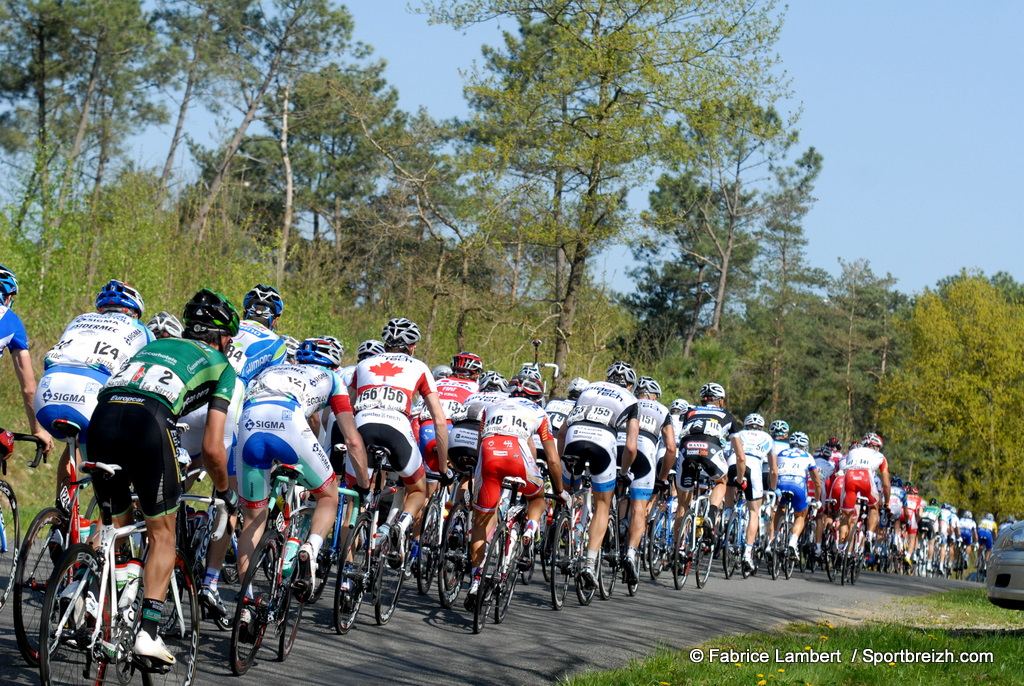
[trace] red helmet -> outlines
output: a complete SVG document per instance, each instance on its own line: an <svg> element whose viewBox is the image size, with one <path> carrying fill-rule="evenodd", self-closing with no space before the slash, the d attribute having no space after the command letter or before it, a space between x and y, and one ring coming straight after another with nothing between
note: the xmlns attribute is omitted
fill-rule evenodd
<svg viewBox="0 0 1024 686"><path fill-rule="evenodd" d="M879 450L883 447L884 443L882 438L877 433L869 432L863 436L861 441L862 445Z"/></svg>
<svg viewBox="0 0 1024 686"><path fill-rule="evenodd" d="M453 371L456 375L476 379L483 371L483 367L481 359L478 355L470 352L461 352L452 357L452 367Z"/></svg>

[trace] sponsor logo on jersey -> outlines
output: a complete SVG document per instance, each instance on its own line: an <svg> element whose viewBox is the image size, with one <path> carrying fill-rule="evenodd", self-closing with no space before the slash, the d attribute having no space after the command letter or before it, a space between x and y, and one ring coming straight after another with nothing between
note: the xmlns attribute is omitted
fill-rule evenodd
<svg viewBox="0 0 1024 686"><path fill-rule="evenodd" d="M187 366L187 370L189 373L193 373L203 364L204 360L201 358L195 361L191 364Z"/></svg>
<svg viewBox="0 0 1024 686"><path fill-rule="evenodd" d="M139 329L135 329L130 333L124 337L125 343L129 344L137 338L143 335L142 331Z"/></svg>
<svg viewBox="0 0 1024 686"><path fill-rule="evenodd" d="M376 375L382 377L386 380L389 376L396 376L404 370L404 367L394 364L387 360L374 366L370 367L370 371Z"/></svg>
<svg viewBox="0 0 1024 686"><path fill-rule="evenodd" d="M250 430L254 429L273 430L284 430L286 424L282 421L264 420L255 420L249 419L244 425L246 429Z"/></svg>
<svg viewBox="0 0 1024 686"><path fill-rule="evenodd" d="M74 393L54 393L48 389L42 395L43 400L46 402L51 402L77 404L81 404L85 403L85 395Z"/></svg>
<svg viewBox="0 0 1024 686"><path fill-rule="evenodd" d="M292 420L294 414L293 411L287 410L283 410L281 417L283 421L287 421Z"/></svg>

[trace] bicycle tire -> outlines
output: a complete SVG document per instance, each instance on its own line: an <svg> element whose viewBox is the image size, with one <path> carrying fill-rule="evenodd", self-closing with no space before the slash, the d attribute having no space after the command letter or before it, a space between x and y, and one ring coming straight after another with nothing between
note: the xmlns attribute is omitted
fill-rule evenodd
<svg viewBox="0 0 1024 686"><path fill-rule="evenodd" d="M282 561L283 541L280 534L275 529L265 533L249 560L249 566L242 581L234 614L228 661L235 676L242 676L252 664L259 650L269 624L269 613L280 611L280 602L283 597ZM246 597L247 588L252 590L252 597Z"/></svg>
<svg viewBox="0 0 1024 686"><path fill-rule="evenodd" d="M13 487L5 481L0 480L0 534L3 538L0 548L0 609L2 609L10 596L13 589L17 570L21 535L20 519L17 500Z"/></svg>
<svg viewBox="0 0 1024 686"><path fill-rule="evenodd" d="M783 518L782 527L782 537L780 541L781 557L780 561L782 574L785 580L789 580L792 576L796 557L788 542L792 535L792 523L789 518L789 514L785 513ZM799 550L797 550L797 555L799 554Z"/></svg>
<svg viewBox="0 0 1024 686"><path fill-rule="evenodd" d="M726 531L725 543L723 547L722 559L724 575L726 579L732 579L738 566L742 564L742 556L743 534L740 517L734 515L727 526Z"/></svg>
<svg viewBox="0 0 1024 686"><path fill-rule="evenodd" d="M439 600L443 608L451 609L460 594L465 576L470 567L469 547L470 519L468 509L465 503L460 501L450 511L442 533L442 553L439 560L438 579Z"/></svg>
<svg viewBox="0 0 1024 686"><path fill-rule="evenodd" d="M614 501L609 512L607 528L599 552L597 570L598 589L602 600L608 600L613 596L615 584L619 571L619 550L618 519Z"/></svg>
<svg viewBox="0 0 1024 686"><path fill-rule="evenodd" d="M277 660L282 662L288 657L295 643L304 608L306 603L300 602L290 585L286 589L283 605L284 609L282 613L278 630L278 647Z"/></svg>
<svg viewBox="0 0 1024 686"><path fill-rule="evenodd" d="M694 530L695 526L695 516L691 507L684 515L680 532L678 549L673 551L672 562L673 582L675 590L680 590L684 587L689 574L691 563L689 557L692 553L695 540Z"/></svg>
<svg viewBox="0 0 1024 686"><path fill-rule="evenodd" d="M699 540L696 541L694 566L695 572L695 581L698 589L703 589L708 581L713 563L715 551L716 547L714 543L707 543L704 537L700 531L698 534ZM703 526L709 526L706 522Z"/></svg>
<svg viewBox="0 0 1024 686"><path fill-rule="evenodd" d="M341 635L347 634L357 618L366 589L365 585L369 575L369 542L370 520L368 515L362 514L358 519L347 540L347 550L342 559L350 559L350 563L340 562L336 579L334 607L334 624L336 632ZM351 584L345 589L347 579Z"/></svg>
<svg viewBox="0 0 1024 686"><path fill-rule="evenodd" d="M573 552L572 529L568 513L563 510L556 516L550 529L551 535L550 586L552 605L555 610L559 610L563 607L573 569Z"/></svg>
<svg viewBox="0 0 1024 686"><path fill-rule="evenodd" d="M99 598L99 586L102 563L95 550L87 544L76 544L68 547L57 563L49 581L45 598L39 638L40 651L39 664L41 685L50 686L103 682L108 664L105 660L94 662L88 651L87 640L93 631L88 625L88 616L85 610L87 597L91 592L95 598Z"/></svg>
<svg viewBox="0 0 1024 686"><path fill-rule="evenodd" d="M494 623L499 624L503 622L507 614L515 589L520 574L518 568L518 561L522 552L522 541L518 523L513 522L512 526L516 534L515 543L508 552L500 561L500 575L497 596L494 609Z"/></svg>
<svg viewBox="0 0 1024 686"><path fill-rule="evenodd" d="M494 578L499 572L499 565L507 540L507 533L499 523L491 540L488 544L483 563L480 570L481 581L478 589L472 622L473 634L479 634L483 629L492 606L496 589Z"/></svg>
<svg viewBox="0 0 1024 686"><path fill-rule="evenodd" d="M405 579L409 556L409 545L411 541L411 528L406 532L405 551L403 558L399 559L397 553L392 547L390 536L385 537L378 542L378 548L374 558L375 572L374 570L375 586L374 611L377 624L383 626L387 624L394 614Z"/></svg>
<svg viewBox="0 0 1024 686"><path fill-rule="evenodd" d="M12 600L14 628L19 651L29 666L35 668L39 663L39 643L40 627L47 584L54 568L54 563L64 552L64 543L67 539L67 520L55 506L43 510L34 518L27 529L19 551L20 557L14 579L14 594ZM59 548L51 549L48 541L55 526L60 533L62 542Z"/></svg>
<svg viewBox="0 0 1024 686"><path fill-rule="evenodd" d="M198 601L198 592L190 558L187 553L177 549L170 585L164 600L163 614L158 625L158 634L164 641L168 649L177 659L168 671L153 672L141 669L143 686L190 686L195 680L200 636L201 612ZM137 598L143 598L141 586Z"/></svg>
<svg viewBox="0 0 1024 686"><path fill-rule="evenodd" d="M437 564L442 524L442 512L440 494L444 491L439 487L430 499L423 522L419 551L419 567L417 577L417 590L420 595L425 595L429 593L434 580Z"/></svg>
<svg viewBox="0 0 1024 686"><path fill-rule="evenodd" d="M835 532L832 526L826 528L823 533L821 549L822 559L822 565L830 582L834 582L836 574L836 568L838 561L836 556L835 539Z"/></svg>

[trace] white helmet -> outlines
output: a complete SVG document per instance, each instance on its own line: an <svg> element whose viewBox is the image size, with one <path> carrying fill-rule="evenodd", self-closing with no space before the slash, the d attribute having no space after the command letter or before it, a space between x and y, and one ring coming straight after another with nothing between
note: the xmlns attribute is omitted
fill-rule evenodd
<svg viewBox="0 0 1024 686"><path fill-rule="evenodd" d="M581 377L575 377L568 384L567 394L569 399L574 399L578 398L580 394L589 384L587 380Z"/></svg>
<svg viewBox="0 0 1024 686"><path fill-rule="evenodd" d="M763 416L757 413L750 413L744 420L744 427L755 427L759 429L763 429L765 425L765 421Z"/></svg>
<svg viewBox="0 0 1024 686"><path fill-rule="evenodd" d="M382 339L386 347L393 348L407 347L418 343L421 337L418 327L415 323L404 317L390 319L382 331Z"/></svg>

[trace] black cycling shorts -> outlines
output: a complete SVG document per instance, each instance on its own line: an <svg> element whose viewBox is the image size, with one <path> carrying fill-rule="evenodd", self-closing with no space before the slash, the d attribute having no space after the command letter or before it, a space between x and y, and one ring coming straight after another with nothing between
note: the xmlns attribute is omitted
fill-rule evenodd
<svg viewBox="0 0 1024 686"><path fill-rule="evenodd" d="M132 506L132 486L138 497L140 509L149 518L176 512L181 491L180 475L176 457L175 430L176 419L171 411L160 401L126 392L117 392L100 398L90 420L88 456L90 461L121 465L122 469L109 479L95 478L94 483L97 499L109 498L115 516L127 512Z"/></svg>
<svg viewBox="0 0 1024 686"><path fill-rule="evenodd" d="M681 443L677 460L680 464L677 472L677 485L684 492L692 491L700 475L702 469L713 482L726 475L727 465L723 449L717 439L686 437Z"/></svg>
<svg viewBox="0 0 1024 686"><path fill-rule="evenodd" d="M398 473L404 483L408 484L416 482L424 476L424 465L418 450L410 441L411 435L383 422L367 422L358 426L358 430L367 449L368 469L375 471L380 468L370 447L375 446L388 449L390 453L389 461L391 470Z"/></svg>

